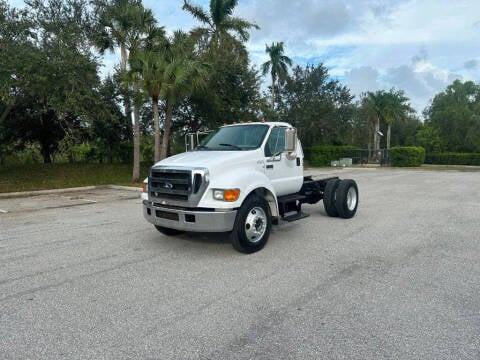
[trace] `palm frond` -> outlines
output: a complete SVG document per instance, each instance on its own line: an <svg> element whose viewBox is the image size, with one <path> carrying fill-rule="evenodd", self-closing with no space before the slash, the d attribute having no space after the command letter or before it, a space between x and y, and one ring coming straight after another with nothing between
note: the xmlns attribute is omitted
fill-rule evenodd
<svg viewBox="0 0 480 360"><path fill-rule="evenodd" d="M182 9L188 12L194 17L203 23L210 25L211 27L213 26L211 22L210 18L208 15L201 7L192 5L186 0L184 0L184 5L183 3Z"/></svg>
<svg viewBox="0 0 480 360"><path fill-rule="evenodd" d="M272 64L273 63L269 60L262 64L261 69L262 67L262 74L265 76L269 71Z"/></svg>
<svg viewBox="0 0 480 360"><path fill-rule="evenodd" d="M259 26L254 23L252 23L240 18L230 18L226 20L225 20L222 25L225 29L230 29L237 33L240 37L243 42L248 41L249 37L249 34L247 30L251 29L252 28L256 29L260 29Z"/></svg>

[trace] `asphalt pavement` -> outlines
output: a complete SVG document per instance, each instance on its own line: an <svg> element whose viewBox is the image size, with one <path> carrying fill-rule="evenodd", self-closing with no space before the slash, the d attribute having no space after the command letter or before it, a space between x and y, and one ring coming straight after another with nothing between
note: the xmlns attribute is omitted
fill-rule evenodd
<svg viewBox="0 0 480 360"><path fill-rule="evenodd" d="M403 170L391 169L308 170L318 177L334 174L358 181L360 200L357 216L349 220L327 217L322 204L303 206L310 218L274 226L268 243L262 251L251 255L244 255L234 251L226 236L219 234L188 234L167 238L143 219L138 193L125 190L105 189L0 200L0 359L480 359L480 172Z"/></svg>

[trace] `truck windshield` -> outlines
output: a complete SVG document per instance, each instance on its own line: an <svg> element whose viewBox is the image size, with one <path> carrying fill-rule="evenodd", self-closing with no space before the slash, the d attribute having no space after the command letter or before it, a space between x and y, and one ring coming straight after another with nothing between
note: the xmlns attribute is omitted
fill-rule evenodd
<svg viewBox="0 0 480 360"><path fill-rule="evenodd" d="M268 125L256 124L254 125L248 125L228 126L220 128L211 134L200 143L196 150L216 150L227 151L252 150L260 147L268 129Z"/></svg>

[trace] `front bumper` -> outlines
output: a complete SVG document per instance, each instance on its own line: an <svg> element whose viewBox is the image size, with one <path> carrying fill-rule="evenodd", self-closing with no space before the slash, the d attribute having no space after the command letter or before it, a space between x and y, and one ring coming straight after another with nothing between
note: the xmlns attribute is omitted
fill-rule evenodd
<svg viewBox="0 0 480 360"><path fill-rule="evenodd" d="M199 232L227 232L232 230L233 228L237 212L237 210L219 211L210 211L192 210L194 211L159 206L147 200L143 200L143 213L146 220L155 225L184 231Z"/></svg>

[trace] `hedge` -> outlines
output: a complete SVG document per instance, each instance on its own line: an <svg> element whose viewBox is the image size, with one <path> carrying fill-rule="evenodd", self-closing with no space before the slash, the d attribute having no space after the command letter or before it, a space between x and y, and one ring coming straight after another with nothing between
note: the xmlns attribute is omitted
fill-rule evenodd
<svg viewBox="0 0 480 360"><path fill-rule="evenodd" d="M422 147L398 147L393 147L389 150L389 154L390 162L391 166L404 167L417 167L422 165L425 159L425 149Z"/></svg>
<svg viewBox="0 0 480 360"><path fill-rule="evenodd" d="M480 166L480 153L431 153L433 154L428 154L426 158L425 163L429 164L448 165L473 165Z"/></svg>
<svg viewBox="0 0 480 360"><path fill-rule="evenodd" d="M305 149L305 156L311 166L330 166L331 161L338 160L341 158L350 157L354 157L350 154L355 151L360 149L356 147L352 146L338 146L322 145L320 146L315 146Z"/></svg>

